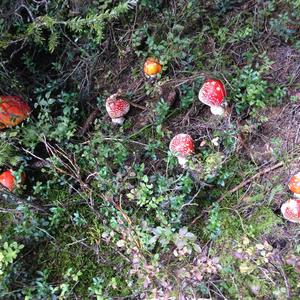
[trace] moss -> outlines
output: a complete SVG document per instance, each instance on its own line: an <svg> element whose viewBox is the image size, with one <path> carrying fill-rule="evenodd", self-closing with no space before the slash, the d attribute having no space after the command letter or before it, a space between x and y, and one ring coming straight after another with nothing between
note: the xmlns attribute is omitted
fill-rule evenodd
<svg viewBox="0 0 300 300"><path fill-rule="evenodd" d="M288 265L284 265L283 269L288 279L288 281L290 285L291 291L294 291L293 295L292 300L297 300L300 293L299 277L299 273L297 273L296 269L292 266Z"/></svg>
<svg viewBox="0 0 300 300"><path fill-rule="evenodd" d="M221 228L221 233L218 242L222 243L231 241L233 242L239 239L239 237L240 237L245 234L243 227L243 220L231 210L221 210L219 217L219 221Z"/></svg>
<svg viewBox="0 0 300 300"><path fill-rule="evenodd" d="M127 295L128 289L126 282L127 267L124 261L123 257L117 255L108 247L110 246L92 244L84 240L82 245L81 243L82 237L79 232L71 226L57 235L54 242L43 246L39 258L39 264L49 271L49 281L52 282L63 281L63 278L68 269L72 268L75 273L81 270L82 274L80 277L79 281L74 290L79 297L84 299L88 297L88 287L92 285L93 278L98 277L104 279L104 283L107 287L113 277L118 282L117 289L111 289L112 296ZM77 242L73 242L76 238Z"/></svg>
<svg viewBox="0 0 300 300"><path fill-rule="evenodd" d="M258 209L256 213L252 215L250 219L247 221L246 225L247 231L250 236L257 237L270 232L275 228L277 227L275 226L282 223L282 222L281 218L276 215L270 208L266 207L261 207L263 208Z"/></svg>

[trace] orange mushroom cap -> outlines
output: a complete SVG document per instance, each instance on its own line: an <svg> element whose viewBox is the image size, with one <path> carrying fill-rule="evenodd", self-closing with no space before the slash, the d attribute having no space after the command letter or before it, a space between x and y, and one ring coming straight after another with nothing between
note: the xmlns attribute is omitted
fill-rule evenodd
<svg viewBox="0 0 300 300"><path fill-rule="evenodd" d="M15 187L15 177L13 175L11 170L6 170L8 171L4 171L1 175L0 173L0 183L10 191L13 191Z"/></svg>
<svg viewBox="0 0 300 300"><path fill-rule="evenodd" d="M281 207L281 212L284 218L291 222L298 223L300 223L300 200L298 199L290 199L284 203L283 204Z"/></svg>
<svg viewBox="0 0 300 300"><path fill-rule="evenodd" d="M162 65L160 63L158 59L151 57L147 59L144 64L144 72L146 76L148 76L152 77L162 72Z"/></svg>
<svg viewBox="0 0 300 300"><path fill-rule="evenodd" d="M30 113L30 108L27 103L23 101L20 97L16 96L0 96L0 121L1 125L0 128L4 128L9 127L16 126L28 117Z"/></svg>
<svg viewBox="0 0 300 300"><path fill-rule="evenodd" d="M290 181L289 182L288 186L291 191L296 194L300 194L300 172L291 177Z"/></svg>

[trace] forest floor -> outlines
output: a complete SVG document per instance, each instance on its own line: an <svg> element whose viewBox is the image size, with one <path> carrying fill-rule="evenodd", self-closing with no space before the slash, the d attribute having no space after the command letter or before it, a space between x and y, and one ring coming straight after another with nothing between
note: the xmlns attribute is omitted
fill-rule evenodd
<svg viewBox="0 0 300 300"><path fill-rule="evenodd" d="M148 0L134 1L17 1L13 4L5 0L0 6L0 95L19 95L29 103L31 110L30 118L15 127L10 127L0 132L0 171L11 169L18 184L14 191L0 189L0 299L147 299L151 300L242 299L282 299L298 300L300 293L300 225L284 220L280 209L283 203L293 197L287 186L291 176L300 171L300 54L299 1L242 1L238 0L214 1L183 0L173 1ZM217 78L223 82L227 91L225 116L212 115L208 106L202 104L198 98L199 90L207 78ZM196 150L185 170L169 150L170 140L178 133L188 133L194 140ZM132 106L122 126L113 126L105 108L105 99L116 92ZM150 80L143 73L144 60L151 56L158 58L163 67L162 73ZM22 172L26 174L25 182L20 181Z"/></svg>

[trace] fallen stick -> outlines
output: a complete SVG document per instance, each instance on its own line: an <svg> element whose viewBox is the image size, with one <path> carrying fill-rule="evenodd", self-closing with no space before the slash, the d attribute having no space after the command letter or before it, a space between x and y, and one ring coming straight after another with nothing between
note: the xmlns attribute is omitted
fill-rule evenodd
<svg viewBox="0 0 300 300"><path fill-rule="evenodd" d="M239 190L250 183L257 178L261 177L261 176L270 172L283 166L284 164L284 162L280 162L263 170L257 173L251 177L243 181L239 184L227 192L224 193L224 195L215 201L214 202L214 203L218 203L222 201L224 198L233 193ZM196 221L204 215L204 211L202 211L200 215L199 215L192 221L190 225L194 224ZM210 209L213 207L211 206L206 209Z"/></svg>
<svg viewBox="0 0 300 300"><path fill-rule="evenodd" d="M280 162L263 170L257 173L251 177L249 179L245 180L227 192L224 192L226 193L215 202L219 202L221 201L229 194L231 194L237 191L250 183L255 179L274 170L279 168L283 166L285 164L282 162Z"/></svg>
<svg viewBox="0 0 300 300"><path fill-rule="evenodd" d="M78 134L80 136L84 136L89 129L91 125L96 118L98 113L100 112L100 108L97 108L92 111L92 112L88 117L85 122Z"/></svg>
<svg viewBox="0 0 300 300"><path fill-rule="evenodd" d="M26 201L26 200L21 198L7 190L6 188L2 187L0 189L0 205L2 200L4 202L2 203L7 203L15 205L26 205L38 211L40 211L44 213L48 213L48 209L41 204L39 203L37 203L37 199L31 199L35 201L35 202Z"/></svg>

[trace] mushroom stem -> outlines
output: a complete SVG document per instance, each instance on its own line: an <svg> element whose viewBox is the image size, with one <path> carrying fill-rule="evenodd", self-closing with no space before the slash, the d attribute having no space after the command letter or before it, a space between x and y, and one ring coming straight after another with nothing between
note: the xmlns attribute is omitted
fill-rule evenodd
<svg viewBox="0 0 300 300"><path fill-rule="evenodd" d="M300 194L294 193L295 198L298 200L300 199Z"/></svg>
<svg viewBox="0 0 300 300"><path fill-rule="evenodd" d="M178 156L177 159L178 157L178 162L181 166L181 167L185 168L186 166L187 161L186 157Z"/></svg>
<svg viewBox="0 0 300 300"><path fill-rule="evenodd" d="M112 118L112 123L122 125L124 122L125 118L123 117L119 117L121 118Z"/></svg>
<svg viewBox="0 0 300 300"><path fill-rule="evenodd" d="M149 75L145 74L145 77L150 81L154 81L157 76L156 74L154 75Z"/></svg>
<svg viewBox="0 0 300 300"><path fill-rule="evenodd" d="M224 109L223 107L219 106L210 106L211 113L214 115L224 115L225 110Z"/></svg>

